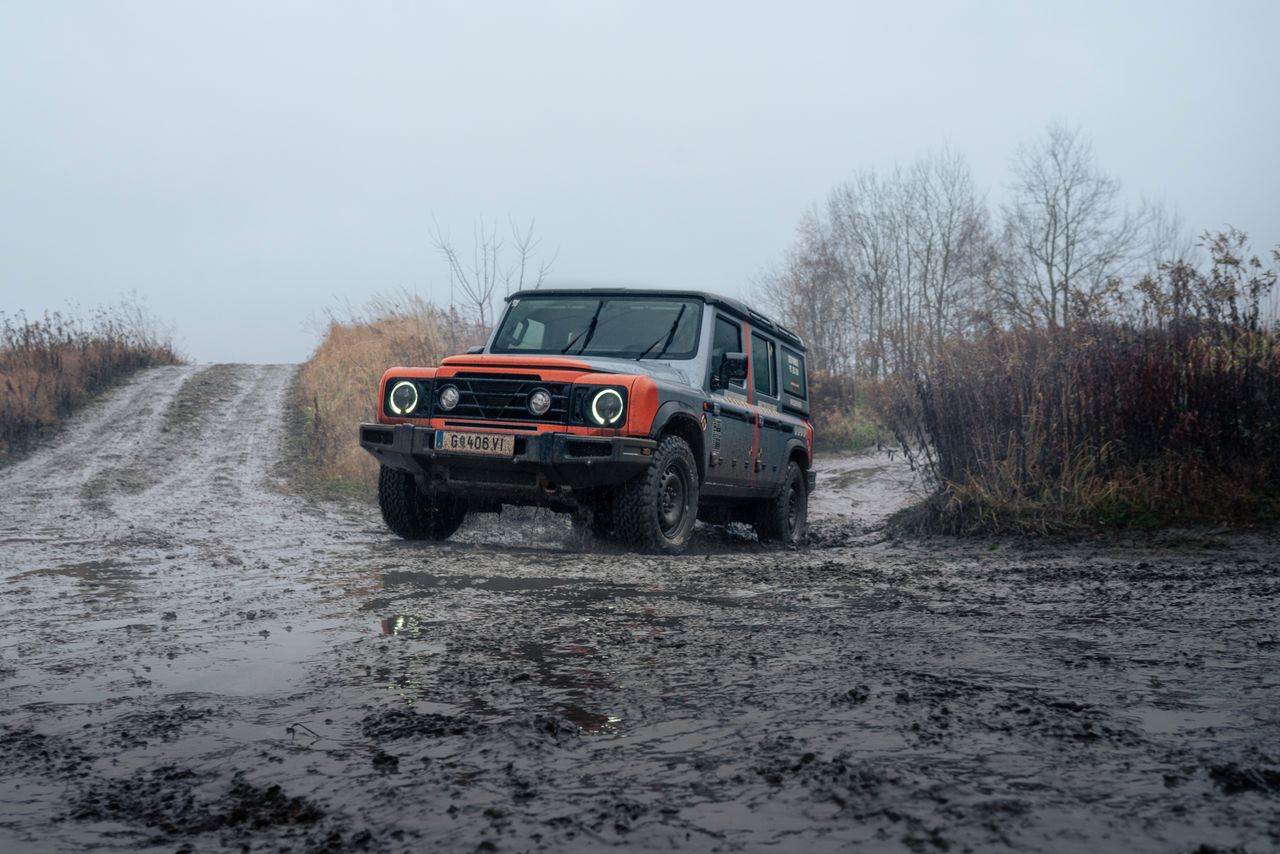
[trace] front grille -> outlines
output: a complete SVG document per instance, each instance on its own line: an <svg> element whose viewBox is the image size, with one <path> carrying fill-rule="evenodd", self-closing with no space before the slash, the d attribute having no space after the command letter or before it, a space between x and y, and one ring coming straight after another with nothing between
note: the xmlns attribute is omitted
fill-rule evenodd
<svg viewBox="0 0 1280 854"><path fill-rule="evenodd" d="M536 375L514 375L461 372L451 377L438 377L435 386L437 395L444 386L452 384L458 388L460 395L459 403L453 410L441 414L448 418L461 420L508 421L563 423L567 420L569 384L544 382ZM528 395L538 387L548 391L552 398L551 408L542 416L535 416L527 408Z"/></svg>

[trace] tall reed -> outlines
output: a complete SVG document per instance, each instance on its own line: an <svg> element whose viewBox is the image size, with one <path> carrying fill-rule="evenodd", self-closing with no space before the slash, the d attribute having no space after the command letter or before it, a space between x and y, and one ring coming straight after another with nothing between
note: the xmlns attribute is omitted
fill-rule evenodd
<svg viewBox="0 0 1280 854"><path fill-rule="evenodd" d="M300 370L293 391L294 406L301 419L303 453L308 472L322 485L340 491L370 493L376 480L377 464L357 443L356 424L375 419L378 383L385 369L396 366L434 366L445 357L484 340L484 330L455 311L442 309L415 295L404 293L377 297L360 312L350 312L344 317L330 313L320 344Z"/></svg>
<svg viewBox="0 0 1280 854"><path fill-rule="evenodd" d="M1221 324L1186 323L1164 328L1142 328L1116 323L1079 324L1070 331L1012 330L949 343L928 368L893 377L876 399L883 417L938 489L926 512L929 523L949 530L1000 529L1043 530L1089 524L1210 523L1271 518L1280 492L1280 337L1275 332Z"/></svg>
<svg viewBox="0 0 1280 854"><path fill-rule="evenodd" d="M38 319L0 313L0 460L17 454L60 425L65 418L96 395L138 369L181 362L169 338L143 306L135 300L128 299L113 307L95 310L86 317L73 313L48 313Z"/></svg>

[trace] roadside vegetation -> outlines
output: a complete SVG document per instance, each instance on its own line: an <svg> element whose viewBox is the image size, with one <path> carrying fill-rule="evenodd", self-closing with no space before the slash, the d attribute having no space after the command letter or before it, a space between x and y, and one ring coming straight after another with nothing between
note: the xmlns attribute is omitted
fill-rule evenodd
<svg viewBox="0 0 1280 854"><path fill-rule="evenodd" d="M1039 532L1094 526L1134 527L1265 523L1280 516L1280 339L1272 332L1230 326L1145 329L1123 324L1086 324L1069 334L1044 330L1010 330L951 344L929 368L898 377L883 390L881 410L919 466L940 485L931 500L904 520L930 529L957 532L996 530Z"/></svg>
<svg viewBox="0 0 1280 854"><path fill-rule="evenodd" d="M1055 127L1018 153L1007 203L992 211L974 187L964 160L946 153L884 174L864 173L832 191L825 205L807 214L785 262L762 282L761 297L810 344L810 365L838 402L830 436L867 438L880 423L934 490L927 502L897 520L918 530L1039 532L1105 527L1274 523L1280 509L1280 352L1274 289L1280 252L1254 253L1246 236L1232 229L1190 238L1175 215L1157 206L1125 207L1118 184L1099 169L1086 142L1071 130Z"/></svg>
<svg viewBox="0 0 1280 854"><path fill-rule="evenodd" d="M407 293L374 298L362 311L329 316L320 344L297 374L292 394L294 411L302 426L302 447L309 479L321 489L372 497L376 485L377 464L357 443L356 424L375 419L378 383L385 370L396 365L434 366L442 359L483 341L483 327L465 318L457 309L442 309L415 295Z"/></svg>
<svg viewBox="0 0 1280 854"><path fill-rule="evenodd" d="M94 397L140 369L182 362L168 335L140 302L128 299L113 307L98 309L85 316L74 313L48 313L38 319L0 313L0 464L13 459L59 427L63 420Z"/></svg>
<svg viewBox="0 0 1280 854"><path fill-rule="evenodd" d="M812 373L809 378L809 388L815 447L817 453L858 451L893 443L893 434L883 426L879 414L873 410L872 403L879 385L877 381L840 374Z"/></svg>
<svg viewBox="0 0 1280 854"><path fill-rule="evenodd" d="M443 358L484 342L499 299L521 289L541 286L556 257L542 258L534 221L522 226L511 219L505 232L483 221L476 223L470 244L461 244L437 224L430 239L449 273L451 305L445 309L409 290L375 296L362 309L328 314L319 345L298 372L291 395L291 407L299 428L306 479L321 490L372 498L376 492L377 462L357 444L357 423L375 420L378 384L384 371L393 366L435 367Z"/></svg>

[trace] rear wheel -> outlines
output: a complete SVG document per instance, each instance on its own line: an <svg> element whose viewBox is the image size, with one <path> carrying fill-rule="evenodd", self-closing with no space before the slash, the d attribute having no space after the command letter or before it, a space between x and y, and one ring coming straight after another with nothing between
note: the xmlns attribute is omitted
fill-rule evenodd
<svg viewBox="0 0 1280 854"><path fill-rule="evenodd" d="M790 545L799 543L803 538L807 524L807 489L803 472L796 462L790 461L784 472L784 487L777 497L761 501L757 506L754 528L762 542L778 542Z"/></svg>
<svg viewBox="0 0 1280 854"><path fill-rule="evenodd" d="M696 463L688 443L680 436L668 436L662 440L655 451L649 468L617 489L614 504L614 525L617 536L627 545L638 550L674 554L683 552L691 538L698 508L699 488Z"/></svg>
<svg viewBox="0 0 1280 854"><path fill-rule="evenodd" d="M378 490L379 505L388 528L400 537L411 540L444 540L451 536L465 519L467 508L465 500L442 494L428 495L419 490L415 477L408 472L383 466L379 471Z"/></svg>

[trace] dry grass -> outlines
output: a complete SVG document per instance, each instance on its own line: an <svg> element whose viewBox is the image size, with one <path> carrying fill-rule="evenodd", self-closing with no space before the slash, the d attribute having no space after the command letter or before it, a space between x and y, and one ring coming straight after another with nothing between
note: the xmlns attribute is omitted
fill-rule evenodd
<svg viewBox="0 0 1280 854"><path fill-rule="evenodd" d="M311 481L334 491L371 495L376 482L377 464L357 443L356 424L375 419L378 384L385 369L395 366L434 366L443 358L483 341L483 330L459 316L456 311L442 310L411 294L374 299L361 314L340 318L331 315L319 346L300 370L294 385L293 400L303 426L303 452Z"/></svg>
<svg viewBox="0 0 1280 854"><path fill-rule="evenodd" d="M60 425L66 417L95 396L137 370L153 366L177 364L181 359L149 313L135 301L127 300L115 307L96 311L86 320L73 315L50 313L38 320L0 315L0 461L19 454Z"/></svg>
<svg viewBox="0 0 1280 854"><path fill-rule="evenodd" d="M1280 498L1280 336L1273 332L1204 324L1167 329L1139 329L1117 324L1080 325L1069 334L1032 330L1002 332L950 345L927 370L897 377L878 394L879 409L916 462L939 486L936 494L916 521L926 527L958 532L999 530L1037 532L1097 526L1137 526L1274 522Z"/></svg>

